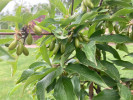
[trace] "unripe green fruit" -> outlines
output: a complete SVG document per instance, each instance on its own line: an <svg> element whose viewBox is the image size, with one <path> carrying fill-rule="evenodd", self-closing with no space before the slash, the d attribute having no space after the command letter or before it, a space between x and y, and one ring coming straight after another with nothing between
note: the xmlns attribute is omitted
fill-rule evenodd
<svg viewBox="0 0 133 100"><path fill-rule="evenodd" d="M55 46L54 51L53 49L53 54L56 54L58 51L60 47L60 45L56 43Z"/></svg>
<svg viewBox="0 0 133 100"><path fill-rule="evenodd" d="M38 35L40 35L42 32L42 30L39 26L35 25L34 28L35 33Z"/></svg>
<svg viewBox="0 0 133 100"><path fill-rule="evenodd" d="M87 7L91 9L95 7L94 6L91 0L83 0L86 6Z"/></svg>
<svg viewBox="0 0 133 100"><path fill-rule="evenodd" d="M29 54L29 52L27 48L25 47L23 47L23 54L26 56L30 55Z"/></svg>
<svg viewBox="0 0 133 100"><path fill-rule="evenodd" d="M33 41L32 37L33 36L29 33L27 37L26 41L28 45L31 45Z"/></svg>
<svg viewBox="0 0 133 100"><path fill-rule="evenodd" d="M23 46L24 47L22 43L23 42L20 42L17 48L16 54L18 55L18 56L22 54L23 50Z"/></svg>
<svg viewBox="0 0 133 100"><path fill-rule="evenodd" d="M102 29L101 28L103 24L102 20L101 22L98 23L96 27L96 30Z"/></svg>
<svg viewBox="0 0 133 100"><path fill-rule="evenodd" d="M119 30L117 25L115 25L114 28L115 33L118 34L119 34Z"/></svg>
<svg viewBox="0 0 133 100"><path fill-rule="evenodd" d="M79 41L82 42L83 42L83 40L81 36L78 36Z"/></svg>
<svg viewBox="0 0 133 100"><path fill-rule="evenodd" d="M66 46L63 44L61 44L61 53L63 54L65 51Z"/></svg>
<svg viewBox="0 0 133 100"><path fill-rule="evenodd" d="M72 40L72 36L74 35L70 34L68 38L68 39L69 44Z"/></svg>
<svg viewBox="0 0 133 100"><path fill-rule="evenodd" d="M86 42L89 42L89 39L85 36L81 35L83 40Z"/></svg>
<svg viewBox="0 0 133 100"><path fill-rule="evenodd" d="M83 12L86 12L87 10L87 8L85 4L84 3L83 1L81 4L81 8Z"/></svg>
<svg viewBox="0 0 133 100"><path fill-rule="evenodd" d="M79 48L80 45L79 42L78 38L75 38L75 47L78 48Z"/></svg>
<svg viewBox="0 0 133 100"><path fill-rule="evenodd" d="M52 51L54 49L55 45L55 41L52 41L52 43L50 43L49 50Z"/></svg>
<svg viewBox="0 0 133 100"><path fill-rule="evenodd" d="M17 45L17 42L19 41L15 40L9 45L8 49L11 50L15 49Z"/></svg>

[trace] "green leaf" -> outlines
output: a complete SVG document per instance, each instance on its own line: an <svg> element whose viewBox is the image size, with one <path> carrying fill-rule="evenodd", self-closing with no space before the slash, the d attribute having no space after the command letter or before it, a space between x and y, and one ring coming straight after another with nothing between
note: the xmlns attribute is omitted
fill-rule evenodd
<svg viewBox="0 0 133 100"><path fill-rule="evenodd" d="M50 25L55 24L59 24L61 22L54 20L56 19L51 18L47 18L45 19L41 22L38 24L41 25L44 27L48 27Z"/></svg>
<svg viewBox="0 0 133 100"><path fill-rule="evenodd" d="M46 66L50 68L50 66L45 62L40 62L42 61L38 62L35 62L30 65L29 68L35 70L43 66L44 68Z"/></svg>
<svg viewBox="0 0 133 100"><path fill-rule="evenodd" d="M39 27L46 31L51 33L51 30L50 29L46 27L41 26Z"/></svg>
<svg viewBox="0 0 133 100"><path fill-rule="evenodd" d="M18 8L16 10L16 16L20 16L21 14L21 12L22 6L18 6Z"/></svg>
<svg viewBox="0 0 133 100"><path fill-rule="evenodd" d="M62 22L61 27L65 27L71 23L71 22L75 21L76 16L74 15L72 16L71 16L66 19Z"/></svg>
<svg viewBox="0 0 133 100"><path fill-rule="evenodd" d="M124 56L124 57L128 56L133 57L133 53L129 53L129 54Z"/></svg>
<svg viewBox="0 0 133 100"><path fill-rule="evenodd" d="M111 19L115 17L116 16L120 16L128 14L132 12L133 12L133 8L124 8L119 10L111 16Z"/></svg>
<svg viewBox="0 0 133 100"><path fill-rule="evenodd" d="M24 70L20 78L19 79L16 83L17 84L25 80L33 74L34 74L34 70L32 69L26 69L28 70Z"/></svg>
<svg viewBox="0 0 133 100"><path fill-rule="evenodd" d="M36 73L30 76L26 81L24 85L23 91L24 93L25 88L30 84L35 81L44 77L48 74L56 70L58 68L52 68L48 70L45 71L47 72L42 72L38 74L39 73Z"/></svg>
<svg viewBox="0 0 133 100"><path fill-rule="evenodd" d="M16 16L5 16L1 18L0 21L3 21L1 22L6 21L12 22L21 23L22 22L22 18L19 16L20 17Z"/></svg>
<svg viewBox="0 0 133 100"><path fill-rule="evenodd" d="M45 43L40 47L40 50L43 60L46 61L50 66L51 64L48 53Z"/></svg>
<svg viewBox="0 0 133 100"><path fill-rule="evenodd" d="M16 74L18 63L18 58L14 61L8 61L9 64L11 64L11 72L12 70L11 75L14 76L15 72Z"/></svg>
<svg viewBox="0 0 133 100"><path fill-rule="evenodd" d="M119 34L116 34L112 35L106 35L95 37L89 39L93 41L104 42L108 42L121 43L126 43L133 42L133 40L132 40L128 37L124 35Z"/></svg>
<svg viewBox="0 0 133 100"><path fill-rule="evenodd" d="M85 54L88 60L96 64L97 66L95 55L96 50L96 46L94 41L92 41L86 44L87 43L84 43L81 45L83 46L82 50Z"/></svg>
<svg viewBox="0 0 133 100"><path fill-rule="evenodd" d="M88 94L84 89L81 89L80 94L80 100L85 100L85 96L89 95Z"/></svg>
<svg viewBox="0 0 133 100"><path fill-rule="evenodd" d="M70 56L75 49L75 47L73 43L70 44L67 44L66 47L65 52L61 57L61 61L60 62L62 67L69 56Z"/></svg>
<svg viewBox="0 0 133 100"><path fill-rule="evenodd" d="M101 50L109 52L112 54L113 54L113 56L117 59L121 59L120 56L116 50L110 46L106 44L98 44L96 45L99 50Z"/></svg>
<svg viewBox="0 0 133 100"><path fill-rule="evenodd" d="M82 16L84 15L84 13L80 13L76 16L75 14L76 17L74 22L71 23L73 24L80 24Z"/></svg>
<svg viewBox="0 0 133 100"><path fill-rule="evenodd" d="M62 74L63 70L60 66L58 69L53 72L50 73L41 80L38 82L36 88L37 86L37 91L36 91L38 99L39 100L45 100L45 95L44 97L45 91L45 89L53 82L55 78Z"/></svg>
<svg viewBox="0 0 133 100"><path fill-rule="evenodd" d="M13 41L13 38L2 38L4 39L0 39L0 44L5 44L11 41Z"/></svg>
<svg viewBox="0 0 133 100"><path fill-rule="evenodd" d="M50 0L50 3L54 5L55 5L56 8L65 15L67 14L67 11L64 5L61 1L62 0Z"/></svg>
<svg viewBox="0 0 133 100"><path fill-rule="evenodd" d="M48 5L50 5L48 10L49 12L50 17L53 18L55 17L55 12L56 14L55 10L55 6L56 5L52 4L52 0L48 0L50 1L50 4Z"/></svg>
<svg viewBox="0 0 133 100"><path fill-rule="evenodd" d="M56 84L56 79L54 79L54 81L48 86L46 90L47 90L47 94L48 93L53 90Z"/></svg>
<svg viewBox="0 0 133 100"><path fill-rule="evenodd" d="M69 32L64 29L60 28L57 28L51 32L55 33L54 34L56 38L61 39L65 39L69 36L67 36L68 33Z"/></svg>
<svg viewBox="0 0 133 100"><path fill-rule="evenodd" d="M66 69L67 71L79 74L81 76L86 80L88 80L96 83L97 84L98 84L104 87L108 87L106 85L101 78L96 72L91 70L87 67L83 65L79 64L69 64Z"/></svg>
<svg viewBox="0 0 133 100"><path fill-rule="evenodd" d="M97 63L97 67L95 64L88 60L84 52L79 49L77 49L76 52L76 56L77 58L80 62L81 63L86 66L90 66L94 68L102 71L103 69L104 71L104 68L98 60Z"/></svg>
<svg viewBox="0 0 133 100"><path fill-rule="evenodd" d="M88 12L83 15L81 19L80 23L82 23L87 20L93 19L97 14L97 12L90 11L92 12Z"/></svg>
<svg viewBox="0 0 133 100"><path fill-rule="evenodd" d="M74 10L81 4L82 0L74 0L73 10ZM69 8L69 12L71 15L72 4L71 4Z"/></svg>
<svg viewBox="0 0 133 100"><path fill-rule="evenodd" d="M101 0L91 0L95 7L97 7L100 1Z"/></svg>
<svg viewBox="0 0 133 100"><path fill-rule="evenodd" d="M115 1L113 0L114 1L111 0L110 1L106 1L107 4L112 6L116 6L117 4L117 6L128 7L132 7L130 4L121 0L122 1L118 0L120 1L116 0Z"/></svg>
<svg viewBox="0 0 133 100"><path fill-rule="evenodd" d="M111 90L108 89L104 90L101 92L96 96L93 96L95 97L91 100L120 100L120 98L118 92L115 90Z"/></svg>
<svg viewBox="0 0 133 100"><path fill-rule="evenodd" d="M120 100L132 100L131 97L132 97L131 92L127 87L119 83L117 84L118 86L120 96Z"/></svg>
<svg viewBox="0 0 133 100"><path fill-rule="evenodd" d="M61 77L58 81L55 87L54 94L54 95L56 99L57 100L75 100L75 96L72 84L70 79L65 77Z"/></svg>
<svg viewBox="0 0 133 100"><path fill-rule="evenodd" d="M128 21L127 17L115 16L113 17L109 17L111 18L107 20L112 21L114 21L121 22L126 25L127 24L129 20Z"/></svg>
<svg viewBox="0 0 133 100"><path fill-rule="evenodd" d="M110 15L100 14L101 15L97 15L92 21L97 22L102 20L106 20L110 19Z"/></svg>
<svg viewBox="0 0 133 100"><path fill-rule="evenodd" d="M1 0L0 3L0 13L3 9L11 0Z"/></svg>
<svg viewBox="0 0 133 100"><path fill-rule="evenodd" d="M118 44L116 45L116 49L118 49L127 53L129 53L127 46L123 43L122 44Z"/></svg>
<svg viewBox="0 0 133 100"><path fill-rule="evenodd" d="M0 32L5 32L3 33L10 32L16 32L14 30L6 29L0 29Z"/></svg>
<svg viewBox="0 0 133 100"><path fill-rule="evenodd" d="M107 75L103 75L101 76L104 81L109 87L113 87L117 85L117 82Z"/></svg>
<svg viewBox="0 0 133 100"><path fill-rule="evenodd" d="M101 61L101 64L107 69L105 71L111 78L119 81L120 79L120 75L118 70L112 63L105 61Z"/></svg>
<svg viewBox="0 0 133 100"><path fill-rule="evenodd" d="M71 80L71 81L73 85L74 91L76 95L78 98L79 100L80 96L80 81L78 76L73 76Z"/></svg>
<svg viewBox="0 0 133 100"><path fill-rule="evenodd" d="M97 36L100 36L105 33L105 30L103 29L99 29L101 30L97 30L91 35L87 34L89 35L89 37L93 38Z"/></svg>
<svg viewBox="0 0 133 100"><path fill-rule="evenodd" d="M14 88L10 90L9 95L9 96L13 96L11 95L15 94L15 91L19 90L17 89L19 88L23 85L21 84L17 84L17 85L13 87Z"/></svg>
<svg viewBox="0 0 133 100"><path fill-rule="evenodd" d="M43 15L47 15L47 13L48 13L46 9L42 9L44 10L39 10L33 15L31 20L35 19Z"/></svg>
<svg viewBox="0 0 133 100"><path fill-rule="evenodd" d="M111 60L112 62L118 66L121 66L125 68L126 69L128 69L133 70L133 64L131 62L120 60Z"/></svg>
<svg viewBox="0 0 133 100"><path fill-rule="evenodd" d="M95 28L97 24L98 23L96 23L92 24L89 28L88 33L88 37L89 37L95 32Z"/></svg>
<svg viewBox="0 0 133 100"><path fill-rule="evenodd" d="M6 51L0 46L0 60L9 61L14 61L15 59Z"/></svg>

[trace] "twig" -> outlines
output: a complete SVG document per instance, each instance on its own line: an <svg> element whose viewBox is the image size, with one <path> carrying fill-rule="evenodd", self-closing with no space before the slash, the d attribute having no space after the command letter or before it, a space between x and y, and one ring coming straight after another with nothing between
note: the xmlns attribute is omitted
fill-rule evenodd
<svg viewBox="0 0 133 100"><path fill-rule="evenodd" d="M74 4L74 0L72 0L72 4L71 15L73 15L73 10Z"/></svg>
<svg viewBox="0 0 133 100"><path fill-rule="evenodd" d="M89 87L89 100L92 100L94 94L93 93L93 82L92 82Z"/></svg>
<svg viewBox="0 0 133 100"><path fill-rule="evenodd" d="M0 32L0 35L13 35L17 33L11 32ZM52 33L45 32L41 34L39 35L55 35ZM31 35L37 35L37 34L32 32ZM25 33L23 32L20 34L25 35Z"/></svg>
<svg viewBox="0 0 133 100"><path fill-rule="evenodd" d="M100 0L99 4L99 8L102 4L103 2L103 0Z"/></svg>

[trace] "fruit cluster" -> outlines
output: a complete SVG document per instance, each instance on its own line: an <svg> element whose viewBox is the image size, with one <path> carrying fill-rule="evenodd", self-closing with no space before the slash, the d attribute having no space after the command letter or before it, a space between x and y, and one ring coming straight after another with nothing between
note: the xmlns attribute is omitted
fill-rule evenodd
<svg viewBox="0 0 133 100"><path fill-rule="evenodd" d="M80 42L89 42L89 41L88 37L85 36L81 34L79 34L75 37L74 38L73 34L70 34L68 37L67 42L70 43L71 43L73 40L76 48L80 48ZM50 43L49 48L49 50L54 52L52 53L55 54L60 50L61 54L63 54L65 52L66 46L65 44L60 43L56 40L54 40Z"/></svg>
<svg viewBox="0 0 133 100"><path fill-rule="evenodd" d="M87 11L87 7L90 9L94 8L94 6L91 0L83 0L81 4L81 8L83 12L86 12Z"/></svg>
<svg viewBox="0 0 133 100"><path fill-rule="evenodd" d="M15 49L17 47L16 53L18 56L22 54L22 53L26 56L30 55L29 54L29 52L27 48L23 45L22 41L15 40L9 45L8 49L11 50Z"/></svg>
<svg viewBox="0 0 133 100"><path fill-rule="evenodd" d="M49 48L49 50L54 52L52 53L55 54L59 51L59 48L62 54L64 53L66 48L65 44L58 43L56 40L54 40L50 43Z"/></svg>
<svg viewBox="0 0 133 100"><path fill-rule="evenodd" d="M75 37L75 41L74 41L76 49L77 48L81 47L80 46L80 43L78 42L89 42L89 41L88 37L87 37L82 34L78 34L78 35L79 36Z"/></svg>
<svg viewBox="0 0 133 100"><path fill-rule="evenodd" d="M22 53L26 56L30 55L29 54L29 52L27 48L25 47L23 42L21 41L23 41L22 38L22 34L20 33L16 34L15 35L15 39L8 47L9 50L15 50L13 49L17 48L16 51L16 53L18 56L22 54ZM29 45L31 45L33 41L33 39L31 34L30 32L26 38L26 43ZM38 35L40 35L42 32L42 30L39 26L35 25L33 31Z"/></svg>

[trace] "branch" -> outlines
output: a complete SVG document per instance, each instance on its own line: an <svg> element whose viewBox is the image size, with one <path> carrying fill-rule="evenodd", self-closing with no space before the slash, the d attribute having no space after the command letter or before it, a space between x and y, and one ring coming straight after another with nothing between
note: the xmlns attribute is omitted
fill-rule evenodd
<svg viewBox="0 0 133 100"><path fill-rule="evenodd" d="M73 10L74 4L74 0L72 0L72 4L71 15L73 15Z"/></svg>
<svg viewBox="0 0 133 100"><path fill-rule="evenodd" d="M103 2L103 0L100 0L99 4L99 8L102 4Z"/></svg>
<svg viewBox="0 0 133 100"><path fill-rule="evenodd" d="M0 35L13 35L17 33L14 32L0 32ZM41 34L39 35L55 35L52 33L45 32ZM31 35L38 35L35 33L31 33ZM23 32L20 34L25 35L25 33Z"/></svg>

